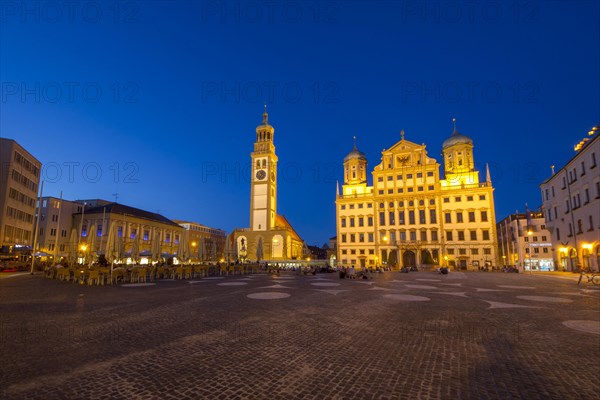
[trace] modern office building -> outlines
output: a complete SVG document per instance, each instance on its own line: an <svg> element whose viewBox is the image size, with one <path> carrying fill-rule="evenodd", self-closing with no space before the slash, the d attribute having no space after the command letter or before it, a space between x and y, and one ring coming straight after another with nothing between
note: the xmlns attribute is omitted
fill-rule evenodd
<svg viewBox="0 0 600 400"><path fill-rule="evenodd" d="M274 127L268 123L268 116L265 105L262 123L256 129L256 139L251 157L252 166L251 173L250 228L237 229L234 231L235 247L238 259L245 260L267 260L278 261L303 259L304 242L284 216L277 214L277 166L278 158L275 152L274 139Z"/></svg>
<svg viewBox="0 0 600 400"><path fill-rule="evenodd" d="M516 267L521 271L551 271L555 270L554 259L554 248L551 241L551 233L546 228L544 216L541 212L526 211L525 213L517 213L509 215L497 224L498 250L502 266L512 266Z"/></svg>
<svg viewBox="0 0 600 400"><path fill-rule="evenodd" d="M599 136L600 124L590 130L587 135L575 148L575 155L561 168L553 174L540 185L543 203L542 207L547 228L551 232L554 251L555 264L562 270L577 271L581 268L594 270L598 271L600 264L600 172L600 143Z"/></svg>
<svg viewBox="0 0 600 400"><path fill-rule="evenodd" d="M33 232L42 163L32 155L14 140L0 137L0 253L13 253L17 247L32 246L34 238Z"/></svg>
<svg viewBox="0 0 600 400"><path fill-rule="evenodd" d="M373 185L367 183L367 157L355 146L344 159L344 183L341 192L337 189L336 207L337 259L339 264L371 267L385 265L393 267L429 265L442 265L464 270L498 266L493 189L488 171L484 182L479 180L479 172L475 168L472 139L459 133L455 126L453 134L443 142L444 178L440 177L440 163L427 155L426 146L406 140L402 131L400 140L382 152L381 162L372 170Z"/></svg>

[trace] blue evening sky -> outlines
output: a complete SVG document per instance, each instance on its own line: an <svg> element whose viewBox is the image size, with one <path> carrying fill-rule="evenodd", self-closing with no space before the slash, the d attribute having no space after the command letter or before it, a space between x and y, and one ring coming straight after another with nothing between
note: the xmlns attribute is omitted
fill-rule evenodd
<svg viewBox="0 0 600 400"><path fill-rule="evenodd" d="M497 221L528 203L532 209L540 205L539 183L549 177L551 164L561 167L573 154L573 148L600 119L599 1L454 2L378 1L245 2L233 1L120 1L29 2L1 1L0 6L0 77L1 81L0 136L15 139L44 164L44 194L68 198L103 198L134 206L177 219L191 220L228 230L249 225L249 159L266 100L279 160L278 209L309 244L321 244L335 234L335 184L342 179L342 161L357 135L358 146L368 157L370 170L380 162L381 150L393 146L405 129L407 140L427 144L429 155L441 162L441 144L452 132L452 118L456 116L459 131L473 138L475 160L484 179L485 163L489 163L495 188Z"/></svg>

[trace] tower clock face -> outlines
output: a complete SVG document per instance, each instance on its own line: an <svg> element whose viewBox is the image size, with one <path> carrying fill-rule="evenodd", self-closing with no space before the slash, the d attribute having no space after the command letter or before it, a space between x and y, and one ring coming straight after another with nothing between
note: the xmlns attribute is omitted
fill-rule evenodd
<svg viewBox="0 0 600 400"><path fill-rule="evenodd" d="M266 175L266 172L264 170L260 170L256 172L256 179L261 180L265 179Z"/></svg>

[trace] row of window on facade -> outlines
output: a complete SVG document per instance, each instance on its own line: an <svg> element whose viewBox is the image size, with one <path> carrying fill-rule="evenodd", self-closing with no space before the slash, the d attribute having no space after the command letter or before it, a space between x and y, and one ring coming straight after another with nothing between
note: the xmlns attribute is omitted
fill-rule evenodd
<svg viewBox="0 0 600 400"><path fill-rule="evenodd" d="M423 173L417 173L413 175L412 173L408 173L410 174L406 174L406 179L413 179L413 176L416 176L416 178L423 178ZM396 175L396 180L400 181L404 180L404 176L402 175ZM428 176L426 177L431 177L435 176L433 171L428 171L426 175ZM394 176L392 175L388 175L387 177L387 181L392 181L394 180ZM379 176L378 178L378 182L382 182L384 181L384 177L383 176Z"/></svg>
<svg viewBox="0 0 600 400"><path fill-rule="evenodd" d="M413 207L416 203L420 206L425 206L425 200L421 199L419 200L411 200L407 201L403 200L398 201L398 207L404 207L406 203L409 207ZM348 204L348 209L355 209L356 204L356 208L360 209L364 208L364 203L357 203L355 204ZM391 201L383 204L383 202L379 203L379 208L383 208L387 205L391 208L395 207L395 201ZM466 196L466 202L474 201L475 196L471 195ZM454 196L454 202L462 202L462 196ZM443 200L444 203L450 203L451 199L450 197L444 197ZM487 195L483 194L478 196L480 200L485 200ZM435 205L435 199L429 199L428 201L430 205ZM342 204L340 209L345 210L346 208L346 204ZM372 208L372 204L367 202L367 208Z"/></svg>
<svg viewBox="0 0 600 400"><path fill-rule="evenodd" d="M374 249L358 249L357 253L357 249L342 249L341 252L343 256L348 254L353 255L359 254L360 255L366 255L367 250L369 255L374 255L375 253ZM467 255L467 248L458 248L455 253L455 249L449 248L445 250L448 255L456 255L454 254L463 255ZM479 248L471 248L470 255L479 255ZM491 255L491 248L483 248L483 254L487 255Z"/></svg>
<svg viewBox="0 0 600 400"><path fill-rule="evenodd" d="M40 172L37 166L32 163L25 157L17 151L15 151L14 156L14 161L21 166L26 170L32 173L35 177L39 177L39 172Z"/></svg>
<svg viewBox="0 0 600 400"><path fill-rule="evenodd" d="M563 190L567 189L567 184L571 184L577 181L579 177L586 176L586 171L585 160L582 160L580 166L581 166L579 176L578 175L577 166L575 166L570 170L568 172L568 181L566 176L562 176L562 182L563 184L561 188ZM550 188L545 188L544 194L545 200L549 200L556 196L554 186ZM590 169L594 169L597 165L596 159L596 155L593 151L590 155L591 163Z"/></svg>
<svg viewBox="0 0 600 400"><path fill-rule="evenodd" d="M11 218L19 220L28 223L32 223L33 221L33 215L18 209L12 208L14 207L7 206L6 214L8 218Z"/></svg>
<svg viewBox="0 0 600 400"><path fill-rule="evenodd" d="M565 209L564 214L568 214L572 211L577 209L581 207L581 202L580 193L576 193L569 199L565 199ZM558 206L555 206L551 209L549 208L545 210L545 216L548 223L554 219L558 219ZM587 205L591 200L589 192L589 188L584 188L584 201L583 205ZM600 198L600 180L596 184L596 199Z"/></svg>
<svg viewBox="0 0 600 400"><path fill-rule="evenodd" d="M392 225L396 225L396 215L398 218L398 225L416 225L416 214L415 210L410 210L406 212L402 210L400 211L388 211L386 220L386 212L383 211L379 212L379 226ZM455 217L453 221L451 212L444 212L444 223L461 223L488 222L488 216L487 211L480 211L480 218L478 222L476 219L476 211L471 211L467 212L467 221L465 221L463 211L454 212ZM363 227L365 223L365 217L344 217L340 218L341 226L343 228L347 227L347 220L349 227ZM437 224L437 215L435 209L429 209L429 224ZM427 224L426 210L418 210L419 224ZM373 216L367 216L366 219L367 226L373 226Z"/></svg>
<svg viewBox="0 0 600 400"><path fill-rule="evenodd" d="M585 228L582 219L578 219L576 225L576 231L574 231L573 226L571 222L568 223L568 232L567 237L571 237L575 234L583 234ZM588 215L588 224L587 231L594 231L594 223L592 215ZM557 226L555 229L556 235L556 240L561 240L560 230Z"/></svg>
<svg viewBox="0 0 600 400"><path fill-rule="evenodd" d="M478 241L480 237L477 230L472 230L468 231L460 230L453 231L448 229L445 233L445 237L446 241L454 241L455 233L456 233L456 241L467 241L467 233L470 241ZM341 243L370 243L374 242L374 233L353 233L345 234L341 234ZM400 242L408 240L413 241L417 241L417 231L413 230L409 231L401 230L397 238L396 231L392 231L389 233L389 237L384 233L381 235L383 240L389 240L390 244L394 245L399 237ZM438 230L433 230L429 231L429 236L427 230L421 230L419 234L419 240L424 241L431 241L435 242L439 241ZM487 241L490 240L490 230L481 230L481 240Z"/></svg>
<svg viewBox="0 0 600 400"><path fill-rule="evenodd" d="M57 232L57 229L55 228L51 228L49 234L51 236L56 236ZM67 230L63 229L62 231L61 229L61 237L67 237ZM39 235L42 236L44 235L44 228L39 228Z"/></svg>
<svg viewBox="0 0 600 400"><path fill-rule="evenodd" d="M13 169L12 172L11 176L14 181L20 184L31 191L36 192L37 192L37 189L38 185L33 181L23 175L17 171Z"/></svg>
<svg viewBox="0 0 600 400"><path fill-rule="evenodd" d="M167 232L165 235L165 243L171 243L172 236L174 239L174 243L177 244L179 243L179 235L173 235ZM132 239L136 239L138 232L137 228L131 228L129 238ZM150 240L150 230L144 230L142 238L144 242ZM102 225L100 224L96 226L96 236L101 237L103 233ZM81 237L87 237L88 233L87 225L83 224L82 228ZM124 231L123 226L117 226L117 237L123 237ZM159 239L160 241L162 236L159 231Z"/></svg>
<svg viewBox="0 0 600 400"><path fill-rule="evenodd" d="M34 199L28 196L13 188L9 188L9 198L10 198L19 202L31 208L35 207L36 203Z"/></svg>
<svg viewBox="0 0 600 400"><path fill-rule="evenodd" d="M31 239L31 231L12 226L7 224L4 228L4 242L14 243L19 244L24 243L22 244L27 244Z"/></svg>

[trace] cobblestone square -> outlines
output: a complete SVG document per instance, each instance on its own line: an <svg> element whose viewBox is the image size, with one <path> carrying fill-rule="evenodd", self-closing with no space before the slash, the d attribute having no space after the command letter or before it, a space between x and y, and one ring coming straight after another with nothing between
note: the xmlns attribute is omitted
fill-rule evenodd
<svg viewBox="0 0 600 400"><path fill-rule="evenodd" d="M577 286L575 277L517 274L451 272L448 276L427 272L400 273L388 272L374 275L373 280L340 280L337 274L301 276L290 273L273 276L264 274L205 278L185 281L161 280L144 285L83 286L46 279L38 275L5 276L0 281L0 398L5 399L434 399L597 399L600 392L600 287Z"/></svg>

